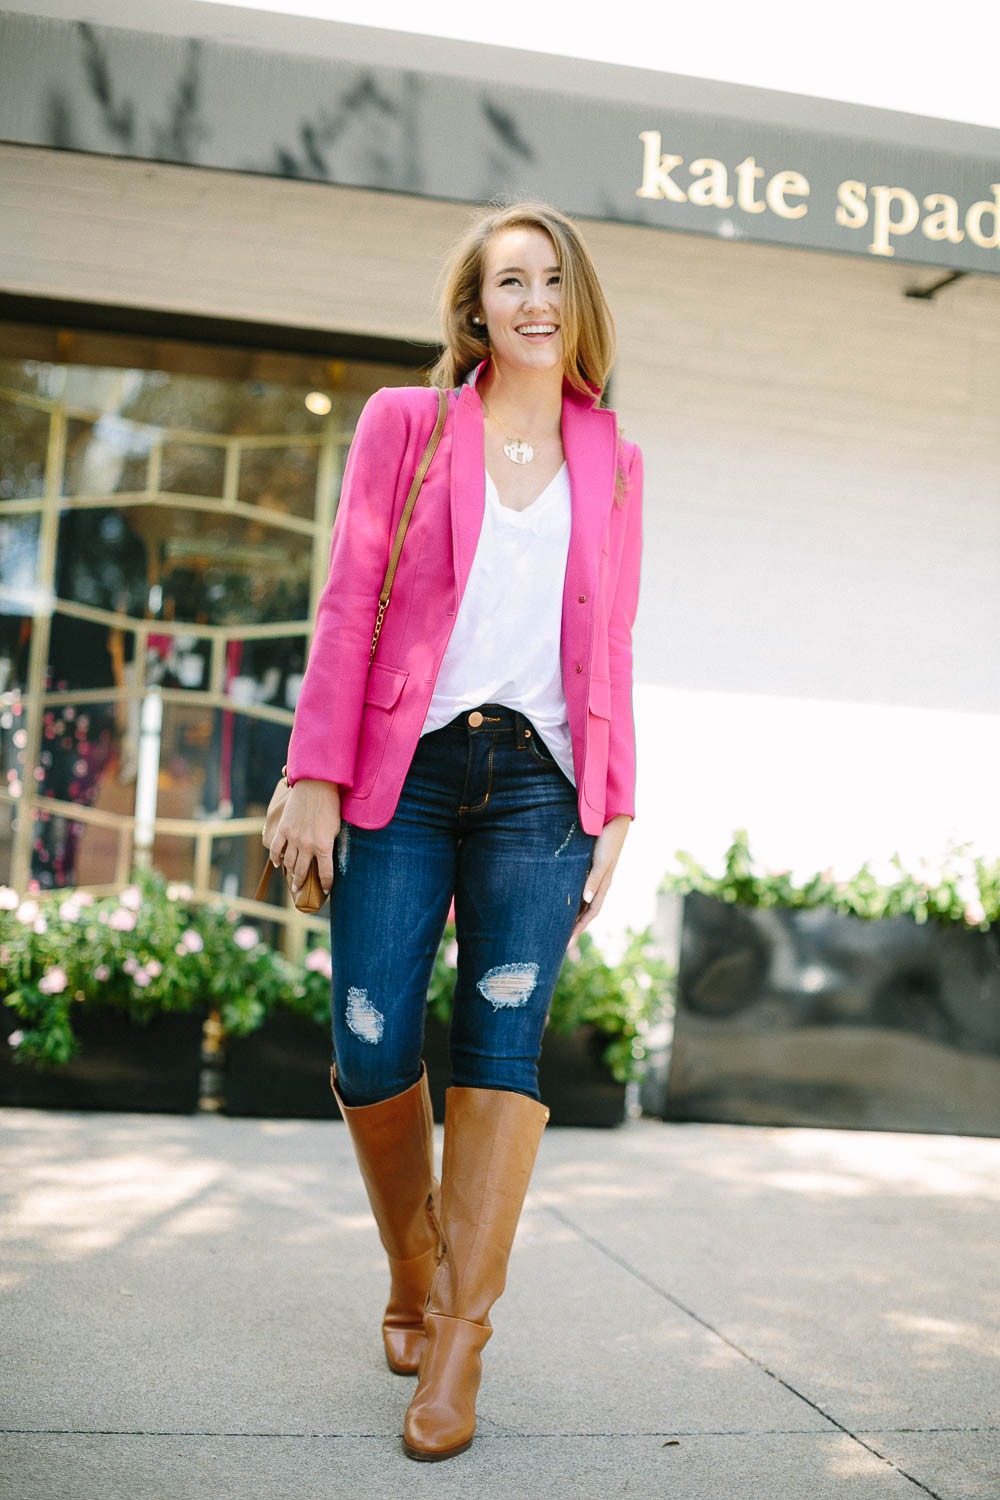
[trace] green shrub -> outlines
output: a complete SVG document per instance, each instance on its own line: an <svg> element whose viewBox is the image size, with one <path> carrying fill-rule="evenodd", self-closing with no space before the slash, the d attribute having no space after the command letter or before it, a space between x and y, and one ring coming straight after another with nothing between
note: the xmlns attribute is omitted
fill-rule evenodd
<svg viewBox="0 0 1000 1500"><path fill-rule="evenodd" d="M987 928L1000 918L1000 860L993 862L969 855L966 846L953 847L937 866L925 865L914 874L906 871L897 855L889 862L899 876L888 882L878 879L866 861L852 877L837 881L829 871L795 883L789 871L774 871L759 865L752 855L745 829L737 831L726 853L723 873L714 876L685 850L675 856L681 869L665 877L660 889L684 893L691 890L744 906L809 908L824 907L870 920L906 914L919 923L933 921Z"/></svg>

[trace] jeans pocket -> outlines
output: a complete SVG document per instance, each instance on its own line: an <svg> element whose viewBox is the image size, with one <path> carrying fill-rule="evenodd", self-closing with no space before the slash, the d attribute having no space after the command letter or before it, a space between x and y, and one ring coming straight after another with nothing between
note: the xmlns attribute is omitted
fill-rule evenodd
<svg viewBox="0 0 1000 1500"><path fill-rule="evenodd" d="M559 769L557 763L536 730L532 729L530 738L527 743L530 751L535 761L548 767Z"/></svg>

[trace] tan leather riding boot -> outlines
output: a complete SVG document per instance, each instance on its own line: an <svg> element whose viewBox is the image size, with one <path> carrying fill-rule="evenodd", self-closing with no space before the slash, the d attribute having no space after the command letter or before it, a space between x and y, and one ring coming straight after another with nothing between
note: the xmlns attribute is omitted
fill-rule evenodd
<svg viewBox="0 0 1000 1500"><path fill-rule="evenodd" d="M425 1068L419 1081L401 1094L375 1104L353 1107L346 1105L338 1092L335 1068L331 1070L331 1086L350 1133L370 1203L389 1262L391 1285L382 1327L386 1356L390 1369L399 1374L416 1374L426 1342L423 1318L425 1300L439 1261L441 1245L436 1216L439 1187L433 1176L433 1116Z"/></svg>
<svg viewBox="0 0 1000 1500"><path fill-rule="evenodd" d="M428 1342L421 1362L417 1389L406 1415L403 1444L406 1455L416 1460L437 1461L453 1457L469 1448L477 1426L475 1406L481 1375L481 1352L492 1332L488 1312L505 1287L508 1259L541 1137L550 1112L534 1099L508 1091L452 1087L447 1092L441 1207L444 1252L429 1293L423 1318Z"/></svg>

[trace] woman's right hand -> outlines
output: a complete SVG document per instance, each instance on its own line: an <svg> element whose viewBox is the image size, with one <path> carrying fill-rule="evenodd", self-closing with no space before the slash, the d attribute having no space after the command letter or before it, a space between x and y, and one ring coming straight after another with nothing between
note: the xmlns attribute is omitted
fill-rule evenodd
<svg viewBox="0 0 1000 1500"><path fill-rule="evenodd" d="M341 823L340 789L336 783L304 779L295 782L288 795L279 825L269 849L269 855L276 868L284 867L291 876L293 893L304 883L312 859L316 857L320 881L324 891L329 893L333 882L333 848Z"/></svg>

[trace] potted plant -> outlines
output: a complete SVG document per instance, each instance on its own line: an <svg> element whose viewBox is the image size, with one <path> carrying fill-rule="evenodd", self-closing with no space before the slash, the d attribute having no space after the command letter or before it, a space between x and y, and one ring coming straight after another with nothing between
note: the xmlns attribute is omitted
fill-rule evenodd
<svg viewBox="0 0 1000 1500"><path fill-rule="evenodd" d="M999 1134L1000 1121L1000 863L972 857L965 848L952 849L941 864L907 871L896 857L880 875L866 862L851 878L838 880L827 870L797 882L789 872L765 869L754 859L744 831L734 837L720 874L712 875L687 853L678 855L679 870L663 884L684 897L675 1030L665 1112L668 1118Z"/></svg>
<svg viewBox="0 0 1000 1500"><path fill-rule="evenodd" d="M339 1118L329 1084L329 1014L330 952L321 942L310 949L303 965L293 964L262 939L259 930L221 902L194 905L190 888L144 872L118 895L97 900L85 891L68 891L42 901L0 888L0 994L7 1046L0 1055L0 1103L110 1109L193 1111L199 1103L204 1020L206 1076L222 1089L222 1107L230 1114ZM646 933L631 934L617 963L607 962L587 932L571 949L560 973L543 1045L539 1082L555 1123L617 1124L625 1115L625 1086L643 1068L646 1029L667 1005L669 975ZM456 953L453 927L449 926L439 951L430 988L427 1045L432 1090L441 1116L448 1073L447 1031Z"/></svg>
<svg viewBox="0 0 1000 1500"><path fill-rule="evenodd" d="M43 901L0 887L0 990L3 1044L0 1048L0 1104L50 1107L188 1112L197 1108L204 1001L200 954L205 943L183 901L184 887L167 886L157 875L139 875L117 896L97 900L88 892L71 890Z"/></svg>
<svg viewBox="0 0 1000 1500"><path fill-rule="evenodd" d="M645 1030L668 1002L669 972L653 952L649 932L629 935L625 951L615 965L606 961L587 932L571 949L560 973L544 1041L540 1069L540 1090L555 1124L613 1125L624 1119L626 1082L638 1076L645 1058ZM235 994L221 997L220 1016L225 1039L224 1111L233 1114L339 1118L329 1085L330 1036L329 1017L330 953L322 943L309 951L302 971L292 976L265 1006ZM438 951L429 988L424 1053L437 1120L444 1118L444 1096L450 1072L447 1035L457 951L453 924L449 923Z"/></svg>

